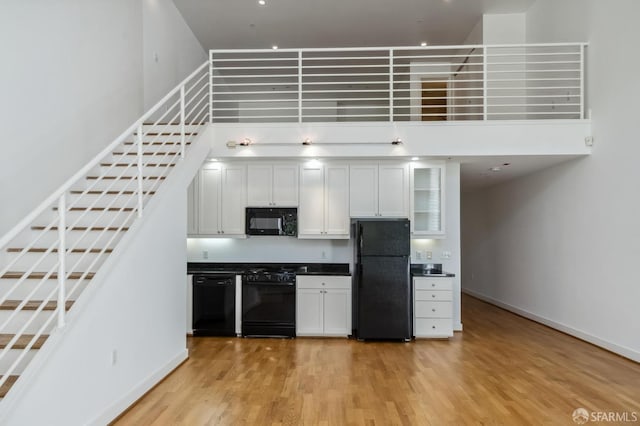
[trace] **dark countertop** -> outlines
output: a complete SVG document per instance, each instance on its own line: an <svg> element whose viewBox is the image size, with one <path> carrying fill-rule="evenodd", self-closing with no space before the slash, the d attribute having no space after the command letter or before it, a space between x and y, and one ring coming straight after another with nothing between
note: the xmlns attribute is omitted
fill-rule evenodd
<svg viewBox="0 0 640 426"><path fill-rule="evenodd" d="M446 272L442 270L442 264L411 264L410 272L412 277L455 277L455 274Z"/></svg>
<svg viewBox="0 0 640 426"><path fill-rule="evenodd" d="M345 263L223 263L201 262L187 262L187 274L193 274L197 273L242 274L249 269L265 267L270 268L283 268L294 269L297 275L327 275L350 276L349 268L349 264Z"/></svg>

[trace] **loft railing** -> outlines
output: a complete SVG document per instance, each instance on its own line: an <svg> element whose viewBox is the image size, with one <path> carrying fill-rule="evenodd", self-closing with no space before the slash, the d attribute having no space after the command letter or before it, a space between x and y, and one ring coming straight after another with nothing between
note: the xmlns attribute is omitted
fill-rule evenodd
<svg viewBox="0 0 640 426"><path fill-rule="evenodd" d="M186 147L194 137L197 128L209 122L209 67L206 61L49 197L0 240L0 277L9 283L0 294L0 306L16 299L13 311L0 325L0 334L8 334L12 336L0 352L0 364L5 359L7 367L0 378L0 388L28 361L27 355L42 337L55 327L64 328L66 311L83 288L83 282L90 280L122 235L135 220L143 215L145 205L171 169L185 154ZM56 312L43 320L39 315L53 307ZM10 350L19 350L19 355L8 358ZM148 147L158 148L153 154L149 153ZM35 252L36 258L24 259Z"/></svg>
<svg viewBox="0 0 640 426"><path fill-rule="evenodd" d="M255 50L210 50L211 99L209 115L212 123L239 122L443 121L478 120L585 119L584 67L586 43L568 43L562 44L489 45L375 48Z"/></svg>

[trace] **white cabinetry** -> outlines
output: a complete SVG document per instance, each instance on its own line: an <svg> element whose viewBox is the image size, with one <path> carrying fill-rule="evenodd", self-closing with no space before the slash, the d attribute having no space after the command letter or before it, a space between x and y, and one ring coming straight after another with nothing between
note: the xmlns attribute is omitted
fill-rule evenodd
<svg viewBox="0 0 640 426"><path fill-rule="evenodd" d="M294 164L249 164L247 171L247 204L251 207L298 207L298 166Z"/></svg>
<svg viewBox="0 0 640 426"><path fill-rule="evenodd" d="M231 164L208 163L200 170L198 186L198 235L205 235L231 237L236 236L243 236L245 231L246 183L246 166L242 164Z"/></svg>
<svg viewBox="0 0 640 426"><path fill-rule="evenodd" d="M411 209L411 231L413 236L428 236L439 237L443 236L445 231L444 224L444 176L445 168L444 163L412 163L411 168L410 203Z"/></svg>
<svg viewBox="0 0 640 426"><path fill-rule="evenodd" d="M351 276L314 276L298 275L296 279L297 283L296 323L296 336L348 336L351 332Z"/></svg>
<svg viewBox="0 0 640 426"><path fill-rule="evenodd" d="M436 278L422 277L416 277L413 279L414 287L414 334L416 338L447 338L453 336L453 279L441 277Z"/></svg>
<svg viewBox="0 0 640 426"><path fill-rule="evenodd" d="M298 213L298 232L299 238L349 238L349 169L348 165L330 164L317 164L313 163L300 166L300 203Z"/></svg>
<svg viewBox="0 0 640 426"><path fill-rule="evenodd" d="M350 217L409 217L409 168L407 163L389 163L385 162L374 164L351 164L350 169Z"/></svg>

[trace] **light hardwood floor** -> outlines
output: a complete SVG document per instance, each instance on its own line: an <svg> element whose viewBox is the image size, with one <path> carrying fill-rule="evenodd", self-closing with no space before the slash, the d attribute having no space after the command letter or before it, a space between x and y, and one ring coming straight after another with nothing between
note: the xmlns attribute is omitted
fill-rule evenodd
<svg viewBox="0 0 640 426"><path fill-rule="evenodd" d="M189 338L190 359L116 421L116 425L375 425L457 425L474 424L497 425L572 425L572 412L580 406L592 411L637 413L640 420L640 365L558 332L464 295L463 300L464 331L448 341L423 340L409 343L363 343L351 340L298 338L293 340L221 338Z"/></svg>

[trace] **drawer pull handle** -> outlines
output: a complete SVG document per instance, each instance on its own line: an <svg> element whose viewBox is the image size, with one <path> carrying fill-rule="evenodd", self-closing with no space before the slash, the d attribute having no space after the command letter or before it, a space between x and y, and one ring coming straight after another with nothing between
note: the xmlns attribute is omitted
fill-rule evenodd
<svg viewBox="0 0 640 426"><path fill-rule="evenodd" d="M437 296L434 294L432 294L432 298L435 298Z"/></svg>

